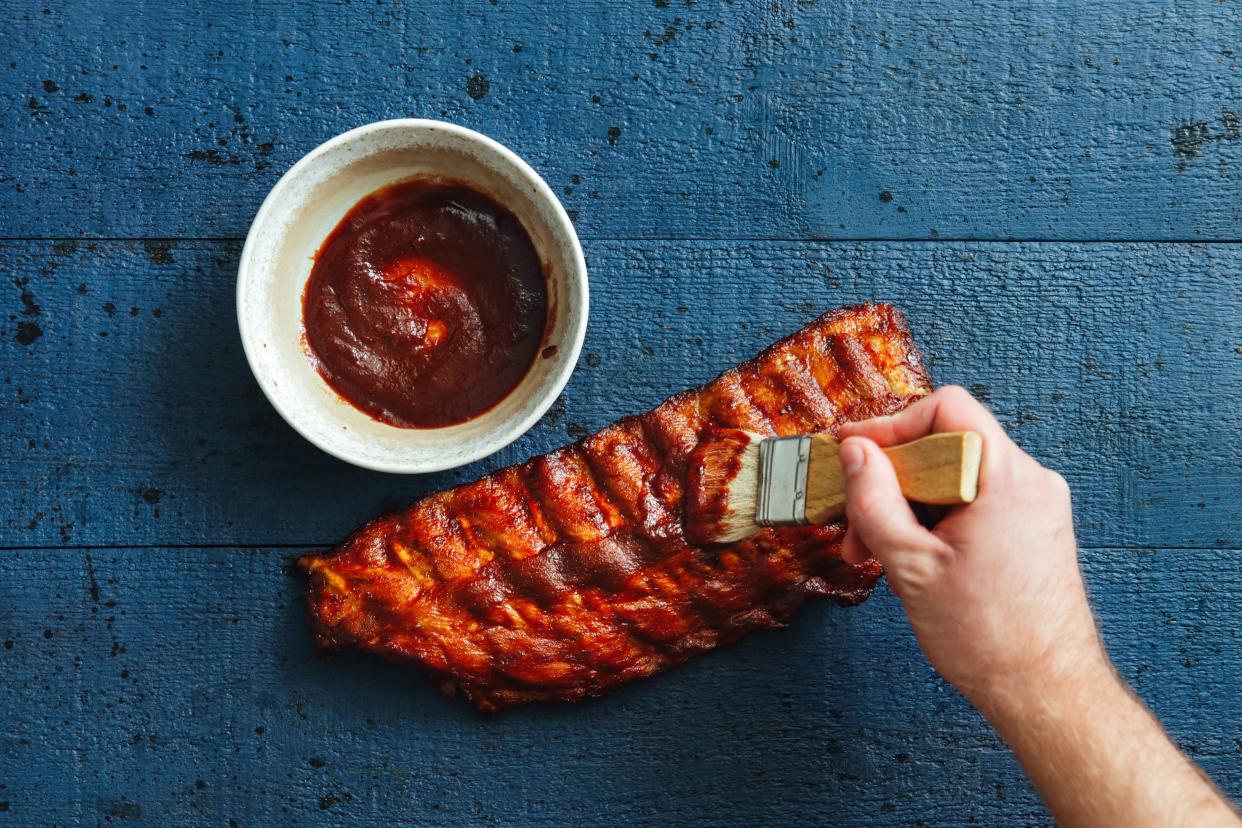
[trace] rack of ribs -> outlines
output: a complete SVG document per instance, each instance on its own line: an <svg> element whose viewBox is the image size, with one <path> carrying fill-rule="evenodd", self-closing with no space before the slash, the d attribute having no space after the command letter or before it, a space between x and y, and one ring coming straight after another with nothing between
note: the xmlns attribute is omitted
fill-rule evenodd
<svg viewBox="0 0 1242 828"><path fill-rule="evenodd" d="M700 389L679 393L645 414L630 416L576 443L447 491L428 496L404 510L371 521L329 554L306 554L299 562L308 573L309 621L320 651L354 648L427 667L446 693L461 692L485 712L539 700L581 700L656 673L757 630L786 625L806 600L822 596L848 606L865 600L881 571L876 563L854 567L839 559L842 524L767 530L729 547L698 548L684 538L681 507L689 455L708 428L741 428L765 434L835 433L842 422L896 412L932 389L901 313L887 305L870 304L831 311Z"/></svg>

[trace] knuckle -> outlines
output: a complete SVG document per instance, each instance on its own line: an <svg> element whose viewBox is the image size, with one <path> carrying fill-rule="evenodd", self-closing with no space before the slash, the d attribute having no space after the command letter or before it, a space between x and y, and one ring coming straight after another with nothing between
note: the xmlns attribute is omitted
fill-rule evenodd
<svg viewBox="0 0 1242 828"><path fill-rule="evenodd" d="M1001 455L1003 464L1012 478L1018 481L1024 481L1027 485L1037 487L1045 481L1044 475L1048 470L1032 457L1015 444L1008 443L996 449Z"/></svg>
<svg viewBox="0 0 1242 828"><path fill-rule="evenodd" d="M966 389L959 385L948 385L942 387L935 392L941 399L955 402L974 401L974 398Z"/></svg>
<svg viewBox="0 0 1242 828"><path fill-rule="evenodd" d="M1044 474L1045 484L1049 493L1059 499L1068 500L1071 495L1071 490L1069 484L1063 476L1054 470L1044 469Z"/></svg>
<svg viewBox="0 0 1242 828"><path fill-rule="evenodd" d="M958 384L939 388L935 393L938 397L938 407L956 427L967 427L984 429L994 418L990 411L967 390Z"/></svg>
<svg viewBox="0 0 1242 828"><path fill-rule="evenodd" d="M921 553L937 566L938 569L948 566L952 561L956 553L955 549L947 543L935 539L935 543Z"/></svg>
<svg viewBox="0 0 1242 828"><path fill-rule="evenodd" d="M891 567L891 576L898 584L902 592L908 594L925 590L934 583L941 569L940 563L932 557L920 552L912 552L905 555Z"/></svg>
<svg viewBox="0 0 1242 828"><path fill-rule="evenodd" d="M986 410L978 400L966 389L958 385L954 385L943 388L943 402L954 414L976 414Z"/></svg>

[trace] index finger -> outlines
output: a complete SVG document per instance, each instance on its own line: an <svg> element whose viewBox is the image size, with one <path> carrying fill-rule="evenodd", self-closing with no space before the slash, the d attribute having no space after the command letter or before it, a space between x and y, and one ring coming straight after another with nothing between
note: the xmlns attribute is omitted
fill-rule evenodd
<svg viewBox="0 0 1242 828"><path fill-rule="evenodd" d="M908 442L936 433L963 431L976 431L984 438L985 444L1010 439L991 412L960 386L946 386L919 400L897 414L845 424L840 428L840 438L865 437L884 447Z"/></svg>

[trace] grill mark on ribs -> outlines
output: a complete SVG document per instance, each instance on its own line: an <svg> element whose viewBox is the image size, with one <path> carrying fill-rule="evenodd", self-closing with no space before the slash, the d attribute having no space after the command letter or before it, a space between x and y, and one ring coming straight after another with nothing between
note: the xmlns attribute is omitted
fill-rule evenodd
<svg viewBox="0 0 1242 828"><path fill-rule="evenodd" d="M837 411L815 379L805 361L793 354L787 354L773 360L772 372L775 379L780 383L788 397L788 408L804 413L797 427L781 433L806 433L826 430L836 422Z"/></svg>
<svg viewBox="0 0 1242 828"><path fill-rule="evenodd" d="M530 460L522 467L527 486L536 496L549 520L559 531L561 541L594 542L608 535L615 527L611 524L609 512L616 512L596 488L577 446L569 446Z"/></svg>
<svg viewBox="0 0 1242 828"><path fill-rule="evenodd" d="M497 555L520 559L537 554L556 538L555 534L537 522L526 494L528 490L516 469L508 468L481 480L475 485L454 490L453 512L460 525L469 525L470 542L476 551L476 557L490 558Z"/></svg>
<svg viewBox="0 0 1242 828"><path fill-rule="evenodd" d="M309 619L317 645L326 650L354 647L427 666L447 689L460 689L484 711L537 700L575 700L601 694L631 679L647 676L757 629L781 626L811 597L827 597L846 605L866 599L880 570L873 564L854 568L839 559L842 525L768 530L727 548L701 549L688 544L681 529L681 504L688 457L707 426L739 426L764 433L835 432L842 421L896 411L931 389L900 313L885 305L867 305L830 312L703 388L677 394L644 415L628 417L577 443L423 500L403 512L373 520L328 555L307 555Z"/></svg>
<svg viewBox="0 0 1242 828"><path fill-rule="evenodd" d="M661 458L649 441L639 418L627 418L582 440L584 457L597 480L601 481L624 514L627 523L654 543L669 536L670 526L676 519L651 482L661 469Z"/></svg>
<svg viewBox="0 0 1242 828"><path fill-rule="evenodd" d="M703 397L707 400L708 418L710 422L728 427L733 427L763 434L775 434L772 424L760 406L753 402L747 388L743 386L742 371L737 368L724 373L703 392Z"/></svg>

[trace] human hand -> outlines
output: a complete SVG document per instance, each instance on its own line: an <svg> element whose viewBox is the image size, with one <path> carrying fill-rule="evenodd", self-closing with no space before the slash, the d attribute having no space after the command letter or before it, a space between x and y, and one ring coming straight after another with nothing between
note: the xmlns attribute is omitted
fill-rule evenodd
<svg viewBox="0 0 1242 828"><path fill-rule="evenodd" d="M1112 675L1086 597L1078 565L1068 485L1058 474L1045 468L1014 444L991 413L960 387L944 387L896 415L848 424L841 429L840 457L845 471L848 528L841 556L855 564L874 556L885 568L891 589L901 600L924 654L941 674L987 715L999 715L1007 702L1021 700L1031 693L1048 692L1057 681ZM969 430L979 433L984 444L978 498L971 504L954 508L931 530L921 526L901 493L892 465L879 447L905 443L933 433Z"/></svg>

